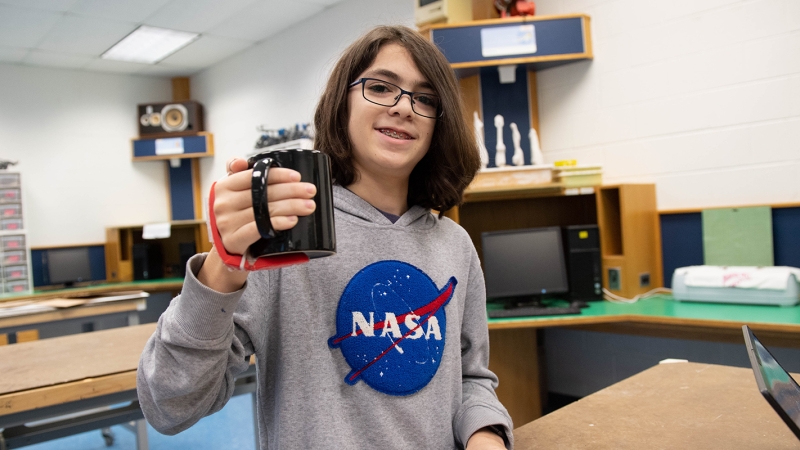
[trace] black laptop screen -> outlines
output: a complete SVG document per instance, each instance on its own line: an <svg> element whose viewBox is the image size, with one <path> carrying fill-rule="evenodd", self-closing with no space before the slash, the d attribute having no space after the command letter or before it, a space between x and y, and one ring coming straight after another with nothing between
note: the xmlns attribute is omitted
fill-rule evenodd
<svg viewBox="0 0 800 450"><path fill-rule="evenodd" d="M780 365L766 348L755 336L749 328L745 326L745 335L748 341L748 350L759 388L762 393L797 436L800 431L800 387L784 368Z"/></svg>

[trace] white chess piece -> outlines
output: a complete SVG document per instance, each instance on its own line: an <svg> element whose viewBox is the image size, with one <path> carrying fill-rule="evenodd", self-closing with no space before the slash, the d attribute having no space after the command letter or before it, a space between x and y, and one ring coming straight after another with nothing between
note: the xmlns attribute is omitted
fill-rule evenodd
<svg viewBox="0 0 800 450"><path fill-rule="evenodd" d="M477 111L474 111L473 115L474 117L474 128L476 141L479 148L479 152L481 164L481 168L486 168L489 162L489 155L487 150L485 146L484 137L484 124L480 119Z"/></svg>
<svg viewBox="0 0 800 450"><path fill-rule="evenodd" d="M494 119L494 123L496 128L497 136L496 146L495 163L495 167L502 167L506 166L506 147L503 141L503 132L504 120L502 115L496 115Z"/></svg>
<svg viewBox="0 0 800 450"><path fill-rule="evenodd" d="M515 166L520 166L524 165L524 158L522 149L520 143L521 139L521 135L516 124L517 123L510 123L510 127L512 134L512 141L514 148L514 152L512 158L512 164Z"/></svg>
<svg viewBox="0 0 800 450"><path fill-rule="evenodd" d="M544 164L544 157L540 147L537 131L533 128L531 128L529 134L531 153L532 165L540 165Z"/></svg>

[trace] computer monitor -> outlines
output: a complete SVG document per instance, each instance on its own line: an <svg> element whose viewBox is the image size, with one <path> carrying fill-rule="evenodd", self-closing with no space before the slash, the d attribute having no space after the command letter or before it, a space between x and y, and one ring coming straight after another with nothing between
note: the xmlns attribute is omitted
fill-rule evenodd
<svg viewBox="0 0 800 450"><path fill-rule="evenodd" d="M515 304L536 303L549 296L562 296L569 291L563 246L560 227L548 227L489 232L482 233L482 251L487 297L489 301Z"/></svg>
<svg viewBox="0 0 800 450"><path fill-rule="evenodd" d="M45 256L46 260L48 280L46 284L53 285L59 285L63 284L69 286L78 283L92 281L92 276L88 247L79 247L77 248L63 248L46 250Z"/></svg>

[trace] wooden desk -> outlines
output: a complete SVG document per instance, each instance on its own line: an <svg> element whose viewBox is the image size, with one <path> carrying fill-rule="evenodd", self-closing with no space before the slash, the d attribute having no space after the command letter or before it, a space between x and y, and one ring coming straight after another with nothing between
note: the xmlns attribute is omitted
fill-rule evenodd
<svg viewBox="0 0 800 450"><path fill-rule="evenodd" d="M658 365L571 404L515 430L516 449L548 448L571 449L721 449L800 449L800 442L760 394L751 369L694 363L675 363Z"/></svg>
<svg viewBox="0 0 800 450"><path fill-rule="evenodd" d="M0 403L0 418L7 415L99 396L112 392L136 390L136 371L141 353L147 340L155 330L156 323L135 326L105 330L0 347Z"/></svg>
<svg viewBox="0 0 800 450"><path fill-rule="evenodd" d="M139 359L146 342L155 330L156 323L98 331L0 347L0 443L1 448L4 441L12 448L132 421L139 421L137 429L138 448L147 448L146 433L140 434L145 428L136 393L136 375ZM255 365L237 377L234 395L255 392ZM31 426L23 424L54 418L54 422ZM62 418L66 415L78 413L78 418ZM130 403L126 406L109 408L122 403Z"/></svg>
<svg viewBox="0 0 800 450"><path fill-rule="evenodd" d="M592 302L578 315L552 316L489 320L490 340L490 367L500 378L497 395L509 411L516 424L527 423L541 416L542 406L542 391L536 329L551 327L562 327L591 331L744 344L740 326L748 324L767 346L775 346L800 348L800 305L791 307L678 302L666 296L644 300L633 304L623 304L607 302Z"/></svg>
<svg viewBox="0 0 800 450"><path fill-rule="evenodd" d="M55 309L8 316L0 317L0 329L72 319L86 317L91 317L110 314L128 313L128 325L138 325L138 311L146 310L146 301L149 294L142 292L132 292L130 293L118 293L121 299L110 301L96 301L104 298L89 299L83 304L67 307L54 307ZM51 299L40 302L35 300L24 300L19 306L35 305L49 302ZM16 302L0 303L0 312L3 307L16 304Z"/></svg>

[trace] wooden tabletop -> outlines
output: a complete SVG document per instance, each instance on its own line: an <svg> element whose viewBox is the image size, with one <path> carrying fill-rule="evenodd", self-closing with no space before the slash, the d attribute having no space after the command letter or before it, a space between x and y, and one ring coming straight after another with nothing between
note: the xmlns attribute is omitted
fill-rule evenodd
<svg viewBox="0 0 800 450"><path fill-rule="evenodd" d="M760 394L751 369L695 363L661 364L595 393L519 428L514 431L517 449L551 448L568 449L733 449L800 449L800 442Z"/></svg>
<svg viewBox="0 0 800 450"><path fill-rule="evenodd" d="M141 353L147 340L155 330L156 323L112 329L4 346L0 347L0 415L9 414L135 388L136 384L136 371Z"/></svg>

